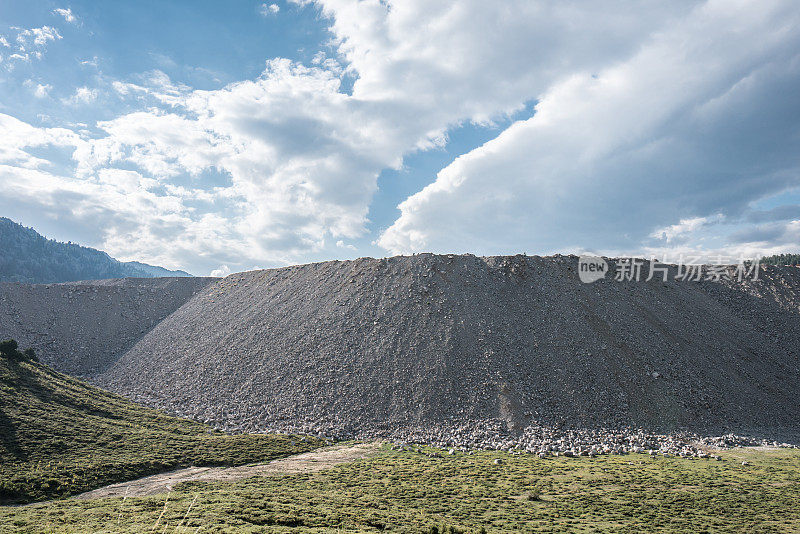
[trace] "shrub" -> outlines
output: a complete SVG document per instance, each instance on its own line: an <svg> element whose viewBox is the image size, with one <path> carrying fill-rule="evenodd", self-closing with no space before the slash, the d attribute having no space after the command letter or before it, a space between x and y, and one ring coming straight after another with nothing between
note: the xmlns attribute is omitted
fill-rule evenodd
<svg viewBox="0 0 800 534"><path fill-rule="evenodd" d="M26 359L30 361L38 362L39 360L35 353L34 349L32 348L27 348L23 353Z"/></svg>
<svg viewBox="0 0 800 534"><path fill-rule="evenodd" d="M12 339L8 339L0 342L0 355L6 358L11 359L16 359L18 356L18 345L16 341Z"/></svg>
<svg viewBox="0 0 800 534"><path fill-rule="evenodd" d="M34 349L30 348L21 353L18 349L18 343L13 339L7 339L9 340L0 341L0 356L9 360L16 361L25 361L23 360L38 362L38 358L35 353Z"/></svg>

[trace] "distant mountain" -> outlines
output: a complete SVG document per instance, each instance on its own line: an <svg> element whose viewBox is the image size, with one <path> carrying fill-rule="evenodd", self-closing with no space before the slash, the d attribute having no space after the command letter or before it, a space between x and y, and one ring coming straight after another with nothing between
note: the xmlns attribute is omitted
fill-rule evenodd
<svg viewBox="0 0 800 534"><path fill-rule="evenodd" d="M50 283L132 277L147 278L172 276L187 277L191 275L183 271L171 271L164 268L137 262L121 262L98 250L71 243L64 243L45 238L31 228L27 228L7 218L0 217L0 282Z"/></svg>
<svg viewBox="0 0 800 534"><path fill-rule="evenodd" d="M126 262L124 263L127 265L145 272L149 273L150 277L190 277L194 276L182 270L169 270L165 268L134 261Z"/></svg>

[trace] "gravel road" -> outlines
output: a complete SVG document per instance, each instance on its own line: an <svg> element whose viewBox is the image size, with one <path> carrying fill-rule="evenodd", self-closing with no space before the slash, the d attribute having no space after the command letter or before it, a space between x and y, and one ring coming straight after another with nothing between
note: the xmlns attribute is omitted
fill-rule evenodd
<svg viewBox="0 0 800 534"><path fill-rule="evenodd" d="M362 444L333 446L272 461L268 463L229 468L217 467L192 467L154 475L131 481L110 485L75 496L74 498L84 500L112 497L138 497L171 491L178 484L190 481L213 482L224 481L228 482L258 476L278 476L291 474L316 472L342 464L364 459L374 455L378 452L380 443L375 442Z"/></svg>

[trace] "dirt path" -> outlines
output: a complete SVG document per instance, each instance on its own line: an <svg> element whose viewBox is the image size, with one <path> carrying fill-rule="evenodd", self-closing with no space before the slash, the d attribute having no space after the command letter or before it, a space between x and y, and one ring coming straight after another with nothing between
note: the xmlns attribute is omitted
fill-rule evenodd
<svg viewBox="0 0 800 534"><path fill-rule="evenodd" d="M264 464L228 468L212 467L191 467L154 475L131 481L110 485L77 495L73 498L86 500L106 497L133 496L142 496L171 491L174 486L180 483L190 481L233 481L250 477L314 472L375 455L378 451L378 442L347 446L334 446L280 459Z"/></svg>

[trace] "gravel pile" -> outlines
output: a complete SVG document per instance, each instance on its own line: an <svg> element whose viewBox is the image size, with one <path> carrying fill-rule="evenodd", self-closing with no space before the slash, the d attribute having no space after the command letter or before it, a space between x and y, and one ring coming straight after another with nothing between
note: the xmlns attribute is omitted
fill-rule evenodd
<svg viewBox="0 0 800 534"><path fill-rule="evenodd" d="M728 434L723 436L705 437L693 433L683 432L667 434L658 434L632 429L569 429L546 427L535 425L528 426L521 434L512 435L496 423L480 422L474 425L464 425L446 430L442 429L422 431L415 433L404 433L402 439L394 439L394 448L398 450L415 450L434 455L439 453L426 451L416 446L423 444L444 448L450 448L451 454L456 450L464 451L486 449L533 453L542 458L552 456L577 457L581 456L620 455L632 453L648 453L652 456L679 456L687 458L720 458L712 452L719 449L748 446L761 446L777 448L798 448L788 443Z"/></svg>
<svg viewBox="0 0 800 534"><path fill-rule="evenodd" d="M36 284L0 283L0 339L14 338L24 348L33 347L41 360L58 370L77 375L92 374L104 369L152 328L215 278L127 278L58 284Z"/></svg>
<svg viewBox="0 0 800 534"><path fill-rule="evenodd" d="M731 433L798 443L800 424L800 268L767 267L758 281L693 282L670 280L616 282L610 277L588 285L578 281L576 257L490 257L425 255L322 263L236 274L209 285L154 328L95 381L102 386L144 403L235 431L293 431L336 437L385 437L399 442L428 442L475 448L487 447L570 453L653 447L678 453L701 437Z"/></svg>

